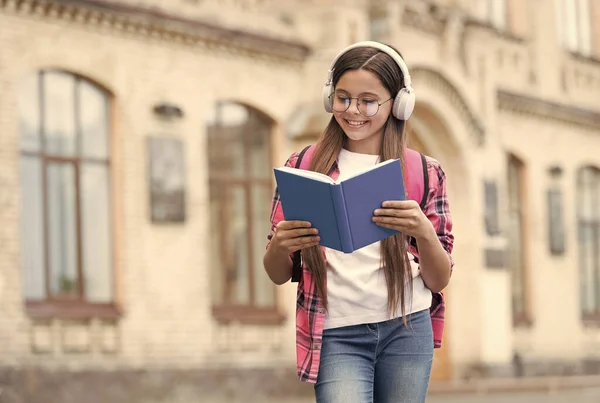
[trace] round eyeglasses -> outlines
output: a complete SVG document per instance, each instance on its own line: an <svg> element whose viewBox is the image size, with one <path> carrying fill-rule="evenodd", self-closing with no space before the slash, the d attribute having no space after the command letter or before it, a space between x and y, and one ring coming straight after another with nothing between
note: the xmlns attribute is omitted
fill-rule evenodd
<svg viewBox="0 0 600 403"><path fill-rule="evenodd" d="M380 106L391 100L393 98L390 98L380 103L371 96L351 97L345 94L338 94L334 93L330 95L333 112L345 112L350 106L353 99L357 99L357 108L360 114L366 117L373 117L378 113Z"/></svg>

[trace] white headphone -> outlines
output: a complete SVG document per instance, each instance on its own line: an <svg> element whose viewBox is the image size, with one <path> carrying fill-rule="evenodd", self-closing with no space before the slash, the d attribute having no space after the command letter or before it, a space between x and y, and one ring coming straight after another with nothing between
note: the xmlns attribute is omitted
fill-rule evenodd
<svg viewBox="0 0 600 403"><path fill-rule="evenodd" d="M414 109L415 103L415 93L411 86L411 79L409 73L408 68L400 55L390 47L378 42L370 41L363 41L354 44L348 47L338 54L333 61L328 72L328 78L323 89L323 99L325 110L330 113L333 112L331 95L334 91L333 82L333 74L335 64L339 58L349 50L360 47L370 47L375 48L389 55L395 61L402 71L404 78L404 88L400 89L393 103L392 109L392 113L395 118L401 120L407 120L411 115Z"/></svg>

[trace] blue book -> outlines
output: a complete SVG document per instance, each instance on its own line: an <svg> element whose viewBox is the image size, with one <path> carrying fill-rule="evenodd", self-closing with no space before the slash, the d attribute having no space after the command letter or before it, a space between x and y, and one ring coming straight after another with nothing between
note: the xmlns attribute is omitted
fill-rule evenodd
<svg viewBox="0 0 600 403"><path fill-rule="evenodd" d="M377 164L369 169L337 183L327 175L311 171L287 167L275 168L274 172L281 201L284 216L286 221L295 220L307 221L319 230L320 245L347 253L349 253L398 233L397 231L378 226L372 220L375 210L380 207L385 200L406 200L402 168L399 158Z"/></svg>

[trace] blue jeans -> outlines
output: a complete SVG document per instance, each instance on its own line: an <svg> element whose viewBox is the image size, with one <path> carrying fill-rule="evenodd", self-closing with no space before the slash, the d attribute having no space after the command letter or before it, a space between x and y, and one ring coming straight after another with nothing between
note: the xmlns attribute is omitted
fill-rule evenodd
<svg viewBox="0 0 600 403"><path fill-rule="evenodd" d="M424 310L407 316L408 327L404 326L401 318L378 323L364 324L324 330L319 372L315 389L316 403L424 403L426 398L433 358L433 337L429 310Z"/></svg>

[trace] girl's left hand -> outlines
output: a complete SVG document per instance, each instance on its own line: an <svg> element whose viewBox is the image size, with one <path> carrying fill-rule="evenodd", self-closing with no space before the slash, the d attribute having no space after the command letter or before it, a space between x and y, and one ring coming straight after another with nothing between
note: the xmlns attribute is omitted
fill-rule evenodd
<svg viewBox="0 0 600 403"><path fill-rule="evenodd" d="M378 225L387 228L399 231L405 234L418 239L428 237L435 233L433 226L421 209L418 203L412 200L404 201L387 201L382 204L382 208L375 210L373 220Z"/></svg>

